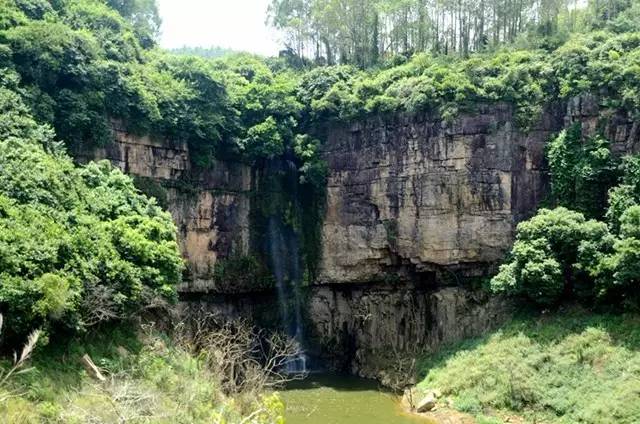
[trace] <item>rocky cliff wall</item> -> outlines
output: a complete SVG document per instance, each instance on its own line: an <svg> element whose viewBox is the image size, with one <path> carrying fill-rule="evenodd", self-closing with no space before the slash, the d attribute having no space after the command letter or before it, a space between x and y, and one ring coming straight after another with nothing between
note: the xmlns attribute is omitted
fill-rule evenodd
<svg viewBox="0 0 640 424"><path fill-rule="evenodd" d="M362 282L384 280L390 274L407 277L424 272L453 273L461 277L480 274L501 259L512 242L517 223L533 214L548 191L544 150L550 138L572 123L580 122L584 136L603 135L614 142L614 149L620 153L639 152L640 127L627 113L606 108L594 96L586 95L572 99L566 104L551 105L536 123L526 130L518 128L512 107L504 104L478 105L474 113L461 115L450 123L427 114L376 118L332 129L326 142L324 155L330 170L327 192L327 212L323 229L323 248L320 283Z"/></svg>
<svg viewBox="0 0 640 424"><path fill-rule="evenodd" d="M549 108L537 123L526 132L517 128L512 108L506 105L480 105L474 114L464 114L448 123L429 115L372 118L352 125L329 128L323 154L329 166L326 214L322 231L322 254L320 278L307 288L305 335L311 349L335 367L389 381L393 376L379 372L390 364L401 364L399 358L482 333L508 316L508 305L499 299L488 298L474 291L462 288L468 277L480 276L500 260L512 242L515 225L533 213L548 191L543 150L550 137L574 122L580 122L585 136L601 134L613 141L617 153L640 152L640 128L628 114L603 108L593 96L585 96ZM180 290L188 308L204 307L227 316L251 316L261 325L275 327L279 321L276 292L263 286L238 289L236 280L219 285L213 277L213 269L221 260L249 254L252 227L250 221L255 170L241 164L216 161L206 171L193 170L185 144L128 135L116 125L113 145L79 156L85 159L105 159L152 186L157 183L178 227L180 242L191 273Z"/></svg>
<svg viewBox="0 0 640 424"><path fill-rule="evenodd" d="M617 152L637 152L640 148L640 127L627 114L602 107L594 96L583 96L549 108L533 126L525 131L518 129L512 107L503 104L479 105L473 114L463 114L449 123L428 114L379 117L348 125L329 127L323 155L329 166L327 204L322 233L321 271L316 284L365 283L394 280L408 281L430 278L436 273L438 280L454 280L484 273L488 267L500 260L511 244L516 224L533 213L547 192L544 153L546 142L563 128L579 121L586 137L601 133L613 142ZM181 245L191 271L183 292L226 291L214 285L212 271L219 259L249 254L252 170L246 165L215 160L206 170L193 170L186 144L128 135L118 123L114 123L114 143L104 148L78 154L81 159L108 159L122 170L143 180L142 184L159 185L163 201L171 212L179 229Z"/></svg>
<svg viewBox="0 0 640 424"><path fill-rule="evenodd" d="M386 385L407 384L406 378L417 370L409 369L416 357L463 339L480 335L504 321L510 313L510 303L501 298L492 298L482 292L456 287L449 287L436 290L412 284L395 285L387 284L367 285L338 284L330 286L317 286L312 292L309 307L312 324L310 334L320 350L318 354L336 368L366 377L379 379ZM402 381L394 382L399 376Z"/></svg>
<svg viewBox="0 0 640 424"><path fill-rule="evenodd" d="M130 135L116 122L114 126L114 142L106 147L76 154L81 161L107 159L124 172L134 176L138 185L147 189L165 205L172 215L178 229L180 246L188 265L188 274L185 282L180 288L180 292L204 292L216 290L213 277L214 267L219 260L247 254L249 250L250 228L249 221L251 178L251 168L238 163L215 161L205 170L196 170L192 166L186 144L165 140Z"/></svg>
<svg viewBox="0 0 640 424"><path fill-rule="evenodd" d="M546 193L544 147L547 140L562 128L564 115L554 108L526 133L516 127L512 108L506 105L479 106L477 113L462 115L450 123L425 115L372 119L331 131L326 145L325 156L330 170L326 219L324 225L321 281L332 283L379 281L390 273L439 271L444 267L466 275L478 274L487 265L499 260L512 242L515 225L533 212Z"/></svg>

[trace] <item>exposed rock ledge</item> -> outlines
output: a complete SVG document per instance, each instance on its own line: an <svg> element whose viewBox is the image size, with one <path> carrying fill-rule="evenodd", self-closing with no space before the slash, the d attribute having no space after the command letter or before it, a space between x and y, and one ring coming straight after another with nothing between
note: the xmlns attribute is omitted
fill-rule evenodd
<svg viewBox="0 0 640 424"><path fill-rule="evenodd" d="M512 241L515 224L533 212L546 193L544 146L548 139L563 126L563 113L552 107L527 133L516 128L512 107L505 105L479 105L476 113L461 115L451 124L425 114L371 119L331 131L324 154L329 165L328 202L323 234L323 260L320 280L324 283L362 282L380 280L385 274L406 270L421 272L447 267L469 275L481 273L484 266L500 259Z"/></svg>

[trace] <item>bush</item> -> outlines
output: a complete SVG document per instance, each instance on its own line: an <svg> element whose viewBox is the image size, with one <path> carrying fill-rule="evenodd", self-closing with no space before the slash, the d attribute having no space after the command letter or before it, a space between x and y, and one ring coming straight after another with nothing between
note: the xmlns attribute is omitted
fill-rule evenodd
<svg viewBox="0 0 640 424"><path fill-rule="evenodd" d="M589 277L583 271L583 261L587 261L587 253L592 251L601 252L613 242L606 224L591 220L587 221L582 214L560 207L553 210L541 209L536 216L518 225L516 239L512 249L510 261L500 267L500 272L490 281L493 291L524 295L535 302L544 305L554 304L562 299L576 296L589 299L594 296Z"/></svg>
<svg viewBox="0 0 640 424"><path fill-rule="evenodd" d="M609 206L606 214L606 218L614 230L619 230L621 217L629 208L640 203L640 156L629 156L624 158L623 163L623 171L622 180L620 184L609 191Z"/></svg>
<svg viewBox="0 0 640 424"><path fill-rule="evenodd" d="M0 306L7 319L7 337L22 336L38 326L46 330L63 329L77 331L106 320L126 317L161 299L170 300L175 299L175 286L180 282L183 265L176 240L176 230L170 216L136 189L131 179L105 162L93 163L81 168L74 167L72 161L52 139L51 131L33 121L16 93L6 88L0 88L0 256Z"/></svg>
<svg viewBox="0 0 640 424"><path fill-rule="evenodd" d="M623 159L621 184L608 191L609 210L602 206L598 208L600 195L613 179L614 173L610 158L605 161L607 165L593 167L587 164L593 157L585 159L583 146L566 132L555 140L549 150L554 194L565 203L573 203L597 216L604 216L608 222L586 220L582 214L560 207L553 210L541 209L535 217L518 225L516 239L508 262L500 267L499 272L491 281L493 291L523 295L540 304L549 305L564 299L596 300L601 303L632 308L640 308L640 296L637 291L640 280L640 158L634 155ZM610 157L610 153L607 147L605 152L595 154L600 158Z"/></svg>

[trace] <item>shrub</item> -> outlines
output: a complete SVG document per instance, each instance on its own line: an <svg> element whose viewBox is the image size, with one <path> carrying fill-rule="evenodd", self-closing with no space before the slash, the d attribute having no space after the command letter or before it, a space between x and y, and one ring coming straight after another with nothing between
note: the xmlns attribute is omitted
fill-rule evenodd
<svg viewBox="0 0 640 424"><path fill-rule="evenodd" d="M250 422L255 424L282 423L283 407L277 395L254 392L241 394L231 397L222 392L221 379L228 364L223 361L208 361L209 357L189 349L150 327L122 326L107 325L99 330L69 340L65 338L38 348L29 362L32 368L19 368L0 388L0 421L15 423L82 423L93 422L178 423L182 424L219 422L230 423ZM89 355L107 378L98 385L81 369L80 360L84 354ZM229 351L237 351L231 334L228 339L233 344ZM1 371L6 363L0 362Z"/></svg>
<svg viewBox="0 0 640 424"><path fill-rule="evenodd" d="M560 207L553 210L541 209L536 216L518 225L515 243L511 252L511 260L500 267L500 272L491 280L491 286L494 291L524 295L535 302L545 305L553 304L568 296L593 297L593 292L588 277L583 271L582 260L586 259L587 246L596 246L595 251L604 251L606 246L612 243L610 234L605 224L593 220L587 221L582 214ZM582 257L578 254L582 251L586 252Z"/></svg>
<svg viewBox="0 0 640 424"><path fill-rule="evenodd" d="M564 134L554 141L550 149L552 169L556 171L552 176L552 185L558 197L587 207L592 214L606 217L608 223L592 220L587 221L582 214L560 207L553 210L541 209L535 217L518 225L516 239L508 262L500 267L499 272L491 281L493 291L524 295L538 303L545 305L553 304L563 299L595 300L603 304L619 305L628 308L640 308L640 297L637 293L640 280L640 160L636 155L623 159L621 184L609 190L609 210L594 207L601 202L595 202L587 193L589 184L576 184L585 174L576 169L576 163L581 163L581 153L574 157L575 150L567 145L568 135ZM594 173L587 172L594 184L596 192L604 189L611 182L598 171ZM607 170L604 175L612 176L612 166L599 167ZM603 153L600 157L606 157L611 153Z"/></svg>
<svg viewBox="0 0 640 424"><path fill-rule="evenodd" d="M176 230L168 213L162 211L155 203L139 193L131 179L105 162L93 163L77 169L60 146L52 141L51 131L35 123L14 91L0 88L0 183L0 307L7 317L6 329L8 338L25 335L36 327L48 331L58 329L77 331L104 320L127 317L159 299L170 300L175 299L175 285L180 282L183 265L176 241Z"/></svg>

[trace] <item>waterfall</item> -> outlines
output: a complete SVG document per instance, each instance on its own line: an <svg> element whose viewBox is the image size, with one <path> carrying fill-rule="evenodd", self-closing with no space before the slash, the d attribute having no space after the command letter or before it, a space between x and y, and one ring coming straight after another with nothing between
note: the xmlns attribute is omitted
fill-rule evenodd
<svg viewBox="0 0 640 424"><path fill-rule="evenodd" d="M300 267L300 261L298 239L294 231L283 223L280 218L272 216L268 218L267 229L267 248L273 274L275 278L281 319L287 335L293 338L302 346L304 338L304 332L301 309L302 301L299 286L302 281L302 275ZM307 358L303 351L295 357L290 358L287 364L286 372L293 374L307 373Z"/></svg>

